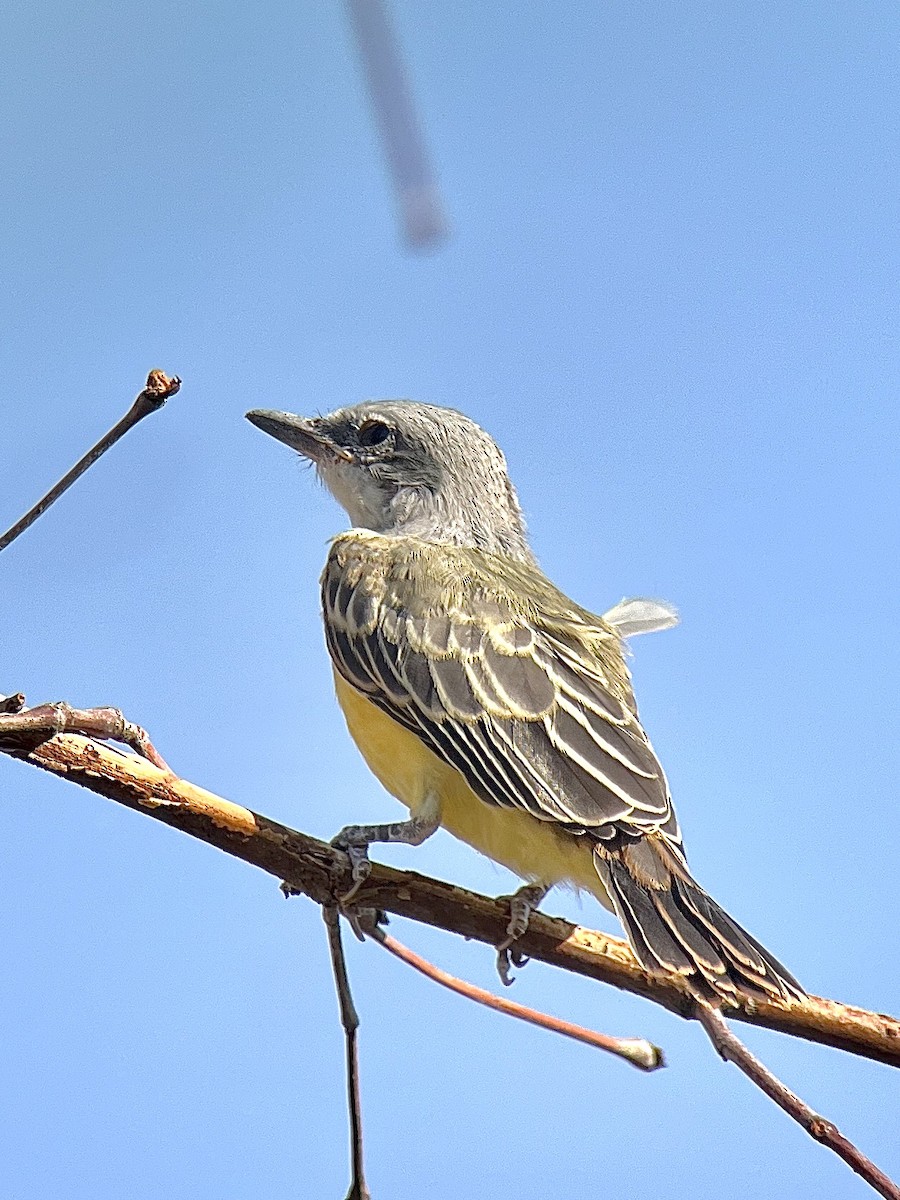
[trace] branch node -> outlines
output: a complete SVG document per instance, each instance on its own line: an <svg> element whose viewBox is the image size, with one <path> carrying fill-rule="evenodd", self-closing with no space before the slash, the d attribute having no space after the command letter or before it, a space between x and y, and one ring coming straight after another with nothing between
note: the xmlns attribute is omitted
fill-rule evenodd
<svg viewBox="0 0 900 1200"><path fill-rule="evenodd" d="M837 1127L829 1120L818 1115L816 1115L810 1122L808 1127L810 1135L819 1142L828 1142L833 1140L838 1133Z"/></svg>

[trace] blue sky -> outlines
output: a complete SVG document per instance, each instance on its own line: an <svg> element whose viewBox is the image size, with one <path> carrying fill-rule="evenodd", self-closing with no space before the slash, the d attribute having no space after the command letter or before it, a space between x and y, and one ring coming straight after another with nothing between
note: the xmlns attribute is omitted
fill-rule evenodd
<svg viewBox="0 0 900 1200"><path fill-rule="evenodd" d="M2 691L125 708L184 776L316 835L402 813L358 760L334 703L317 610L317 574L343 515L288 454L241 419L253 406L320 411L370 396L405 396L460 407L487 427L506 450L543 567L580 602L601 611L624 595L661 595L681 608L682 626L635 643L634 674L643 717L670 777L693 868L704 885L816 992L886 1012L900 1008L896 946L897 796L897 89L900 13L894 3L624 5L393 5L455 234L441 252L418 258L404 251L347 25L340 5L44 4L8 13L1 87L3 221L0 237L4 449L1 527L8 525L127 407L151 366L184 376L185 387L2 556ZM281 901L275 882L193 841L11 761L0 760L5 836L0 932L0 1194L11 1197L342 1197L347 1179L342 1047L321 921L311 904ZM712 1053L701 1032L646 1003L532 964L514 985L513 998L614 1033L645 1035L665 1047L671 1067L649 1078L590 1050L495 1016L441 992L373 947L350 945L358 1007L370 1183L377 1198L587 1196L863 1196L864 1186ZM898 1079L885 1067L750 1028L745 1038L779 1074L896 1177ZM442 834L419 850L385 849L383 858L499 894L513 879ZM398 922L393 932L452 971L493 986L489 951ZM615 930L595 903L553 894L546 910Z"/></svg>

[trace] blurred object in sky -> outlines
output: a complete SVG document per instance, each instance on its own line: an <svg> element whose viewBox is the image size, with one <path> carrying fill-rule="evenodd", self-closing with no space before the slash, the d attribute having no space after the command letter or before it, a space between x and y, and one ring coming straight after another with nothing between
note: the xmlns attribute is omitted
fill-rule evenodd
<svg viewBox="0 0 900 1200"><path fill-rule="evenodd" d="M404 236L414 249L432 248L445 239L449 232L436 180L427 153L398 46L382 0L346 0L361 57L370 96L383 141L389 168L400 205Z"/></svg>

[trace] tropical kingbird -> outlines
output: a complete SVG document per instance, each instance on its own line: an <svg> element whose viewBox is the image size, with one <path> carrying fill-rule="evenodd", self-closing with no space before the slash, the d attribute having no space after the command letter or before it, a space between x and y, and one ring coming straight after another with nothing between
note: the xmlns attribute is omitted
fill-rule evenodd
<svg viewBox="0 0 900 1200"><path fill-rule="evenodd" d="M623 636L674 623L670 610L646 601L625 602L602 618L572 602L543 575L527 542L523 516L502 453L488 434L458 411L405 401L368 402L313 419L261 409L247 414L250 422L308 458L354 526L333 540L321 581L323 617L338 699L353 738L374 774L411 812L408 820L385 825L346 827L334 841L349 852L358 880L365 876L369 843L393 841L420 844L440 826L529 882L514 896L508 937L501 947L501 963L535 905L554 884L567 883L588 891L618 915L640 964L651 973L682 975L695 996L728 1001L739 992L790 999L805 994L791 974L711 899L689 872L665 776L640 723L624 654Z"/></svg>

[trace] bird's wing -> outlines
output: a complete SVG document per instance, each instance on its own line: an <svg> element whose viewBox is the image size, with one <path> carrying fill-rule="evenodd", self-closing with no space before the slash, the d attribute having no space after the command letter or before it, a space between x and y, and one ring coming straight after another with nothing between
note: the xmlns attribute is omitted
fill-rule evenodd
<svg viewBox="0 0 900 1200"><path fill-rule="evenodd" d="M474 792L486 803L525 810L539 819L563 824L603 840L660 830L678 846L680 839L665 777L638 719L617 631L568 602L535 571L535 576L561 604L517 606L484 568L457 588L414 587L409 565L381 561L369 570L363 553L351 563L333 550L321 580L327 645L337 671L349 683L461 771Z"/></svg>

